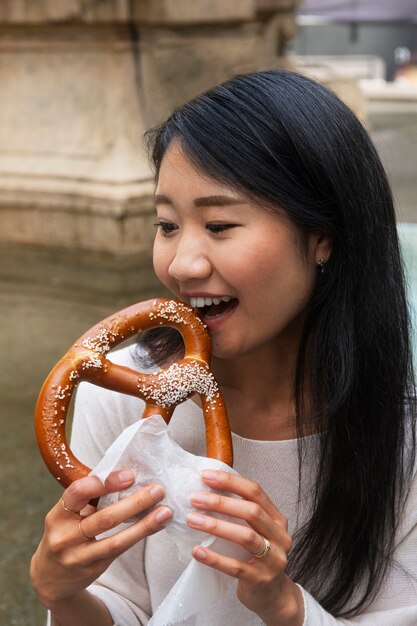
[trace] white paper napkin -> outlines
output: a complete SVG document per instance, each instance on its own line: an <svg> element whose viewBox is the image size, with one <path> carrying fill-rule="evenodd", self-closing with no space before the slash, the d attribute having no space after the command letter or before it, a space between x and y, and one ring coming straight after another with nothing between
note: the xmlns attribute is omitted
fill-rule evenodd
<svg viewBox="0 0 417 626"><path fill-rule="evenodd" d="M109 448L105 455L92 472L103 482L112 471L119 469L131 469L136 475L135 484L126 490L100 498L99 509L123 498L138 490L142 486L151 483L160 483L165 488L165 497L158 505L163 504L169 506L173 512L173 518L166 527L166 531L177 544L179 559L189 564L149 622L149 626L168 626L176 624L208 608L219 601L234 579L194 560L191 556L192 547L200 544L222 554L247 561L250 556L244 549L233 543L190 528L186 523L187 514L194 510L189 497L193 491L212 491L201 481L201 470L206 469L219 469L234 472L231 468L218 460L196 456L184 450L170 438L169 428L161 416L156 415L141 420L126 428Z"/></svg>

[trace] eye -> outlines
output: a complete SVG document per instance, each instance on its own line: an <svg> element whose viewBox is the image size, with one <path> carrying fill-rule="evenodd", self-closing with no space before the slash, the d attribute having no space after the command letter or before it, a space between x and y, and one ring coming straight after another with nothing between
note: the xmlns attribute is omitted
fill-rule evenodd
<svg viewBox="0 0 417 626"><path fill-rule="evenodd" d="M178 228L176 224L168 222L160 221L157 222L153 225L158 228L158 230L162 236L166 237L175 232Z"/></svg>
<svg viewBox="0 0 417 626"><path fill-rule="evenodd" d="M207 230L208 230L214 234L219 234L232 229L238 227L238 224L220 223L208 223L206 226Z"/></svg>

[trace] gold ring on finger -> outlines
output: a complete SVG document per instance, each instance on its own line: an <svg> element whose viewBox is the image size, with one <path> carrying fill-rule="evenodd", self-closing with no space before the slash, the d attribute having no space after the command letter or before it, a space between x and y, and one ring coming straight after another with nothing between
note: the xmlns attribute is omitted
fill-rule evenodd
<svg viewBox="0 0 417 626"><path fill-rule="evenodd" d="M82 518L78 523L78 528L79 532L83 539L84 539L89 542L89 540L90 542L93 538L86 535L83 531L81 524L83 520Z"/></svg>
<svg viewBox="0 0 417 626"><path fill-rule="evenodd" d="M269 552L271 548L271 544L270 541L261 535L261 537L263 541L263 546L261 550L257 553L251 553L252 556L259 559L264 558Z"/></svg>
<svg viewBox="0 0 417 626"><path fill-rule="evenodd" d="M64 510L67 512L77 515L79 515L79 511L75 511L70 509L65 506L65 503L63 497L61 499L61 503Z"/></svg>

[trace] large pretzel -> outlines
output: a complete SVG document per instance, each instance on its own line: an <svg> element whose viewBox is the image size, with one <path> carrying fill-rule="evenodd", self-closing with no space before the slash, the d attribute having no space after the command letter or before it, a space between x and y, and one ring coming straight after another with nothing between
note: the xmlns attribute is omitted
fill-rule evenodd
<svg viewBox="0 0 417 626"><path fill-rule="evenodd" d="M70 450L66 435L66 419L71 399L79 382L84 380L105 388L142 398L146 403L142 418L159 413L168 423L176 405L184 401L195 392L201 396L206 427L206 456L218 459L229 465L233 462L231 435L225 405L219 389L208 365L211 354L211 342L205 326L190 307L174 300L156 299L132 305L106 318L81 336L51 371L40 392L35 413L35 431L40 451L51 474L66 488L74 480L87 475L91 470L77 459ZM127 367L117 365L105 358L108 352L129 337L156 326L170 326L179 330L184 340L186 356L167 368L151 374L140 373Z"/></svg>

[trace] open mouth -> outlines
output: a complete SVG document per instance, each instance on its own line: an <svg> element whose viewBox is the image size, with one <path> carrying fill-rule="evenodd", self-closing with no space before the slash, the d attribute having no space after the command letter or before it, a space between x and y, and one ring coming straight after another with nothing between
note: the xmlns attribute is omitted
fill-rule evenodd
<svg viewBox="0 0 417 626"><path fill-rule="evenodd" d="M229 312L236 307L238 303L238 299L228 296L223 296L219 297L190 297L190 305L195 309L200 316L206 319L217 317L227 312Z"/></svg>

